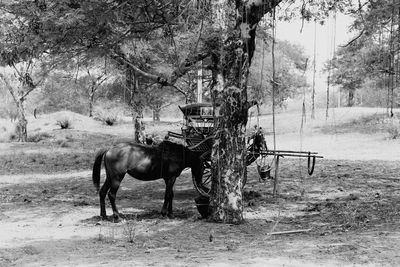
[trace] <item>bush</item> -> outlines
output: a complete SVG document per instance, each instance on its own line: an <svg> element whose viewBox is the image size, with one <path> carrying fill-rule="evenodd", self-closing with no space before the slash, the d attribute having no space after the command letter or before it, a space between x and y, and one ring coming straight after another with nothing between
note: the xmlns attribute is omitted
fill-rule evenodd
<svg viewBox="0 0 400 267"><path fill-rule="evenodd" d="M120 118L120 114L123 114L124 109L121 106L121 104L117 104L112 102L98 102L94 108L94 112L93 113L94 115L93 119L100 121L107 125L111 126L116 124Z"/></svg>
<svg viewBox="0 0 400 267"><path fill-rule="evenodd" d="M103 122L110 126L114 125L117 120L117 117L110 115L112 116L106 116L108 117L104 118Z"/></svg>
<svg viewBox="0 0 400 267"><path fill-rule="evenodd" d="M0 140L4 142L14 142L19 140L19 139L16 127L17 126L13 125L9 127L2 133Z"/></svg>
<svg viewBox="0 0 400 267"><path fill-rule="evenodd" d="M60 126L61 129L70 129L71 127L71 123L69 119L67 118L63 118L65 119L58 120L56 124Z"/></svg>
<svg viewBox="0 0 400 267"><path fill-rule="evenodd" d="M14 132L15 133L10 133L9 136L9 141L13 141L11 142L16 141L18 140L18 135Z"/></svg>
<svg viewBox="0 0 400 267"><path fill-rule="evenodd" d="M111 126L115 125L118 119L118 117L117 112L108 111L106 112L97 112L96 116L93 118L96 120L102 121L104 123L109 126Z"/></svg>

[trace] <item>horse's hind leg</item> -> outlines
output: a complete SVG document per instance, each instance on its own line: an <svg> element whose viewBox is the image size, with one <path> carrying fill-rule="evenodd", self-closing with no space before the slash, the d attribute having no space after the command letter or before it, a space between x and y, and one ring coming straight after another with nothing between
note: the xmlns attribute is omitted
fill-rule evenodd
<svg viewBox="0 0 400 267"><path fill-rule="evenodd" d="M173 177L168 180L165 179L166 189L164 199L164 203L161 212L162 216L166 216L166 214L169 218L173 218L172 204L174 195L173 190L173 188L176 178L177 177Z"/></svg>
<svg viewBox="0 0 400 267"><path fill-rule="evenodd" d="M105 202L105 198L110 188L111 183L110 182L110 181L108 174L105 182L101 188L99 192L100 200L100 215L102 218L103 219L107 219L106 213Z"/></svg>
<svg viewBox="0 0 400 267"><path fill-rule="evenodd" d="M116 194L119 188L121 182L124 177L124 173L123 175L116 176L114 180L113 178L111 182L111 187L108 193L108 197L110 201L113 211L114 222L118 222L120 221L118 209L117 209L115 201L116 201Z"/></svg>

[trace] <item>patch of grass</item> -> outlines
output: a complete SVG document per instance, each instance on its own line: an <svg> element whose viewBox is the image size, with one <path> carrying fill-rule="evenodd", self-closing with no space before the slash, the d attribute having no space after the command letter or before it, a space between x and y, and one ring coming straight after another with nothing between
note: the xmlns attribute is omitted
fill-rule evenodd
<svg viewBox="0 0 400 267"><path fill-rule="evenodd" d="M97 240L101 242L108 243L112 243L116 242L115 235L115 231L114 227L109 227L105 228L101 227L100 226L99 233Z"/></svg>
<svg viewBox="0 0 400 267"><path fill-rule="evenodd" d="M61 147L71 147L71 143L73 140L74 139L68 136L70 135L68 135L64 138L66 139L57 139L56 144L60 146Z"/></svg>
<svg viewBox="0 0 400 267"><path fill-rule="evenodd" d="M128 221L124 226L123 233L127 239L128 242L130 243L134 243L137 235L136 228L136 224L134 222L130 221Z"/></svg>
<svg viewBox="0 0 400 267"><path fill-rule="evenodd" d="M389 134L389 138L392 139L399 139L400 137L400 127L399 125L395 125L391 124L393 125L389 125L388 124L387 131Z"/></svg>
<svg viewBox="0 0 400 267"><path fill-rule="evenodd" d="M356 132L364 134L384 133L388 131L389 119L386 114L372 114L374 115L363 116L359 118L351 120L351 121L335 125L328 125L321 127L321 132L325 134L349 133Z"/></svg>
<svg viewBox="0 0 400 267"><path fill-rule="evenodd" d="M385 223L392 223L397 221L400 217L400 207L398 203L390 202L384 199L376 199L378 200L366 201L362 201L358 200L354 201L349 201L327 202L322 209L321 214L323 221L331 224L335 227L338 227L345 230L366 228Z"/></svg>
<svg viewBox="0 0 400 267"><path fill-rule="evenodd" d="M60 147L66 148L72 146L67 142L69 141L63 141L60 143Z"/></svg>
<svg viewBox="0 0 400 267"><path fill-rule="evenodd" d="M50 134L44 132L42 133L38 133L28 136L28 140L26 141L31 142L37 143L41 141L49 138L52 137Z"/></svg>

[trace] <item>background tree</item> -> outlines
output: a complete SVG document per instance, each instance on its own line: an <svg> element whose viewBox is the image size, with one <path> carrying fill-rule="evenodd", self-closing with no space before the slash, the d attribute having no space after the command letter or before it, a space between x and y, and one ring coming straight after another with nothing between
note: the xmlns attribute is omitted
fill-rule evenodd
<svg viewBox="0 0 400 267"><path fill-rule="evenodd" d="M25 106L26 100L30 93L41 85L47 75L55 64L54 60L44 53L49 49L49 43L46 39L46 36L41 34L40 18L36 12L41 10L43 7L39 2L28 2L24 7L32 11L26 15L24 10L15 13L15 7L13 4L6 6L11 9L0 9L0 23L1 27L0 38L0 65L9 67L0 74L0 79L12 97L17 109L18 115L17 133L19 141L27 142L27 124Z"/></svg>
<svg viewBox="0 0 400 267"><path fill-rule="evenodd" d="M354 21L351 26L351 30L355 33L355 37L347 44L339 49L337 57L327 64L332 66L333 76L333 82L338 85L348 93L347 105L351 107L354 103L354 96L357 89L371 88L371 82L372 80L376 91L380 91L386 88L386 105L391 111L396 103L397 96L396 91L399 86L399 77L400 26L399 28L400 21L399 17L400 13L400 2L391 0L380 0L376 1L359 1L357 6L348 12L354 16Z"/></svg>
<svg viewBox="0 0 400 267"><path fill-rule="evenodd" d="M287 99L294 98L303 93L303 88L308 86L307 80L305 75L308 59L305 55L303 50L300 46L291 44L286 41L276 41L275 55L277 64L275 66L277 89L274 94L275 98L274 104L278 107L282 107ZM266 36L263 38L257 38L258 44L264 40L270 40L262 45L258 45L255 51L254 59L250 69L249 80L249 95L250 99L262 100L261 102L272 105L272 82L271 84L272 74L271 45L272 40L269 35L267 37L264 29L262 33L258 32L258 36ZM268 28L267 31L272 32Z"/></svg>
<svg viewBox="0 0 400 267"><path fill-rule="evenodd" d="M76 82L77 83L84 88L88 99L88 116L93 118L93 110L95 98L96 93L102 84L108 80L111 76L110 70L108 66L107 67L107 62L105 58L94 59L90 61L86 61L85 63L81 65L76 74Z"/></svg>

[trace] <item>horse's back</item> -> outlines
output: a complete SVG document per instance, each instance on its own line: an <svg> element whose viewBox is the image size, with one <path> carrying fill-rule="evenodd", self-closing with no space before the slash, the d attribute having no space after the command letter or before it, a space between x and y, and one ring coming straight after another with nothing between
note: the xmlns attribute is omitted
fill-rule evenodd
<svg viewBox="0 0 400 267"><path fill-rule="evenodd" d="M125 172L131 168L137 168L145 169L155 157L155 153L150 149L145 146L140 144L130 143L118 143L109 149L106 154L107 165L112 168L117 172Z"/></svg>
<svg viewBox="0 0 400 267"><path fill-rule="evenodd" d="M106 154L107 167L115 174L123 174L127 173L139 180L154 180L162 178L168 179L173 176L179 176L181 172L185 167L184 161L183 146L164 142L157 146L151 146L142 144L130 143L119 143L110 148Z"/></svg>

